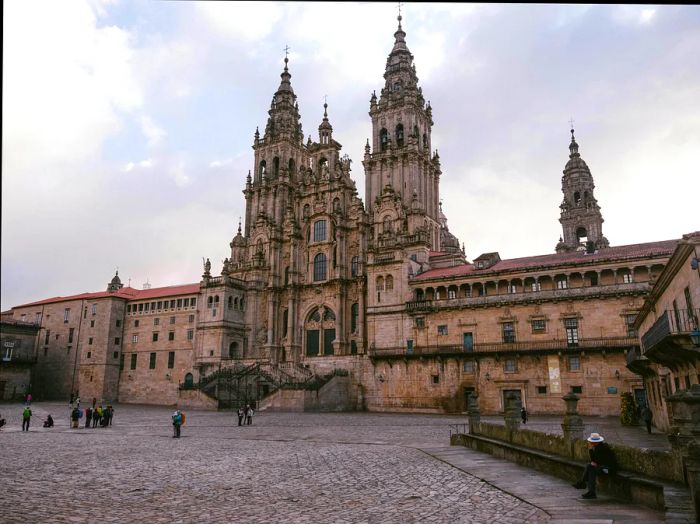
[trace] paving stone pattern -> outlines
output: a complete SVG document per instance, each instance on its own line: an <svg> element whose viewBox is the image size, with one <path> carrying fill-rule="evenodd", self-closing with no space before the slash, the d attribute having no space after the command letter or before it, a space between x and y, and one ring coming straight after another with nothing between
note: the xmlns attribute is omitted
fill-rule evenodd
<svg viewBox="0 0 700 524"><path fill-rule="evenodd" d="M445 445L449 434L447 423L463 422L464 418L421 415L329 414L264 414L254 416L253 426L239 428L230 413L188 412L181 440L172 439L171 409L116 405L113 428L69 429L67 404L34 404L31 432L21 433L21 405L0 405L0 412L9 422L0 432L0 476L4 485L0 503L0 522L220 522L321 523L500 522L504 523L545 522L550 519L546 512L419 450L420 445ZM39 427L48 411L55 417L56 427L50 430Z"/></svg>

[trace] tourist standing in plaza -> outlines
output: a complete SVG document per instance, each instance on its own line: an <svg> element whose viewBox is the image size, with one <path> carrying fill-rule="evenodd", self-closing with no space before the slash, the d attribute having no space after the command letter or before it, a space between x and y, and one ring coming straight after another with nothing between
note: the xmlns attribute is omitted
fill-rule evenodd
<svg viewBox="0 0 700 524"><path fill-rule="evenodd" d="M79 420L81 417L82 413L78 407L77 406L72 410L71 415L72 428L78 428L79 426Z"/></svg>
<svg viewBox="0 0 700 524"><path fill-rule="evenodd" d="M93 428L96 428L99 423L100 423L102 415L102 408L100 404L95 410L93 413Z"/></svg>
<svg viewBox="0 0 700 524"><path fill-rule="evenodd" d="M22 431L29 431L30 421L32 414L32 412L28 405L26 406L23 411L23 416Z"/></svg>
<svg viewBox="0 0 700 524"><path fill-rule="evenodd" d="M33 398L31 394L32 393L27 393L26 398L26 405L30 406Z"/></svg>
<svg viewBox="0 0 700 524"><path fill-rule="evenodd" d="M521 410L520 413L523 425L524 424L526 424L528 419L528 414L524 406L520 408L522 409Z"/></svg>
<svg viewBox="0 0 700 524"><path fill-rule="evenodd" d="M238 426L241 426L243 421L244 414L244 410L243 407L239 407L237 411L238 421Z"/></svg>
<svg viewBox="0 0 700 524"><path fill-rule="evenodd" d="M586 466L582 478L576 483L572 485L578 489L588 488L587 492L581 496L585 499L593 499L597 498L596 491L596 479L598 474L613 474L617 469L617 460L613 451L604 440L603 436L597 433L591 433L588 439L589 456L590 461Z"/></svg>
<svg viewBox="0 0 700 524"><path fill-rule="evenodd" d="M88 406L85 410L85 417L86 419L85 428L89 428L91 424L92 418L92 413L93 415L92 409Z"/></svg>
<svg viewBox="0 0 700 524"><path fill-rule="evenodd" d="M246 408L246 424L248 425L252 425L252 420L254 412L253 408L249 405L247 405Z"/></svg>
<svg viewBox="0 0 700 524"><path fill-rule="evenodd" d="M181 427L183 420L181 412L177 410L173 413L172 418L173 429L174 431L173 438L180 438Z"/></svg>
<svg viewBox="0 0 700 524"><path fill-rule="evenodd" d="M108 405L107 408L107 416L108 414L107 423L108 421L107 425L110 426L112 425L112 421L114 413L114 410L112 405Z"/></svg>

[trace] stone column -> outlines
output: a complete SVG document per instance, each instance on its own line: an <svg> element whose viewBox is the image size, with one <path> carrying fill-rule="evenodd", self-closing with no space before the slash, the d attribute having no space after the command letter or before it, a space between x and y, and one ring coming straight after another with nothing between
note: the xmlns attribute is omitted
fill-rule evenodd
<svg viewBox="0 0 700 524"><path fill-rule="evenodd" d="M508 430L511 431L519 429L520 423L521 400L515 395L510 392L505 398L505 411L504 415L505 425Z"/></svg>
<svg viewBox="0 0 700 524"><path fill-rule="evenodd" d="M565 439L569 440L578 439L583 439L584 424L577 412L577 404L580 399L575 393L570 393L561 398L566 402L566 412L561 425Z"/></svg>
<svg viewBox="0 0 700 524"><path fill-rule="evenodd" d="M469 426L469 430L470 434L474 434L476 431L476 427L480 422L480 410L478 402L478 394L474 393L469 396L469 403L467 407L468 413Z"/></svg>

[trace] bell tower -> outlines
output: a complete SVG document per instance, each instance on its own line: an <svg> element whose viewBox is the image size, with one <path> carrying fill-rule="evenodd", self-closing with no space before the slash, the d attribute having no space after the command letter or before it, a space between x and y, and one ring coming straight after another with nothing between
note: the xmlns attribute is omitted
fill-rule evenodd
<svg viewBox="0 0 700 524"><path fill-rule="evenodd" d="M578 152L578 146L574 136L574 129L571 129L570 157L563 172L562 187L564 198L560 206L561 212L560 220L563 230L563 235L556 247L557 253L586 249L592 251L596 249L609 247L609 243L602 232L603 217L594 194L594 182L589 168Z"/></svg>
<svg viewBox="0 0 700 524"><path fill-rule="evenodd" d="M418 233L425 237L431 249L440 251L440 215L439 200L440 162L437 152L431 154L431 133L433 122L431 104L426 102L418 83L413 57L406 44L406 35L401 25L402 18L399 14L394 45L387 59L384 76L385 83L378 98L374 92L370 99L370 115L372 122L372 139L367 142L363 163L365 170L366 206L375 230L375 236L383 232L404 233L410 235ZM403 217L382 212L388 201L403 209Z"/></svg>

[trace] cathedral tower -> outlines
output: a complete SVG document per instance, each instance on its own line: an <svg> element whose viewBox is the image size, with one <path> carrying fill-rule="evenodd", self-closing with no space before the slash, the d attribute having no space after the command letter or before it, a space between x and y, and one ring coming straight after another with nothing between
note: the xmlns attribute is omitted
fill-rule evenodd
<svg viewBox="0 0 700 524"><path fill-rule="evenodd" d="M440 164L437 152L431 155L431 131L433 123L431 106L424 99L413 62L413 57L406 44L400 15L394 45L387 59L384 76L385 84L378 98L373 92L370 102L369 114L372 120L372 140L366 144L364 160L367 210L374 225L374 239L383 233L389 233L413 235L418 233L425 236L431 248L436 251L440 250L440 220L439 197ZM387 200L396 205L392 207L401 208L399 213L389 213L383 205Z"/></svg>
<svg viewBox="0 0 700 524"><path fill-rule="evenodd" d="M594 195L594 184L592 175L587 165L578 152L578 145L575 140L573 128L571 131L570 156L563 172L562 187L564 198L560 206L561 212L560 220L563 230L563 235L556 247L556 253L567 252L583 249L592 250L609 247L608 240L603 236L602 229L603 218L600 209Z"/></svg>

